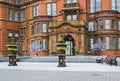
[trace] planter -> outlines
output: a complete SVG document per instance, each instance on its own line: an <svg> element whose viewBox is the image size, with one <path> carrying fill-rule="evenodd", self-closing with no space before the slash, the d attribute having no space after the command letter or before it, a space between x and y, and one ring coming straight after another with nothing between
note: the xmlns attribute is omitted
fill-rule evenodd
<svg viewBox="0 0 120 81"><path fill-rule="evenodd" d="M18 48L18 45L6 45L7 47L8 54L9 58L9 62L8 66L16 66L17 65L16 60L16 56Z"/></svg>
<svg viewBox="0 0 120 81"><path fill-rule="evenodd" d="M67 45L64 43L57 43L56 47L57 46L56 50L57 48L57 53L59 60L58 68L59 67L66 67L66 57L65 53L66 47Z"/></svg>

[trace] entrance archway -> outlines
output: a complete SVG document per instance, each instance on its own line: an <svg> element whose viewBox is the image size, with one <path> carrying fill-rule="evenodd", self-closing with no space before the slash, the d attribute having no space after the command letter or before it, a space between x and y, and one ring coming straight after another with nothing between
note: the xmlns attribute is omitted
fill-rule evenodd
<svg viewBox="0 0 120 81"><path fill-rule="evenodd" d="M74 38L70 35L65 35L64 38L65 42L67 45L66 55L75 55L74 44L75 46L74 42Z"/></svg>

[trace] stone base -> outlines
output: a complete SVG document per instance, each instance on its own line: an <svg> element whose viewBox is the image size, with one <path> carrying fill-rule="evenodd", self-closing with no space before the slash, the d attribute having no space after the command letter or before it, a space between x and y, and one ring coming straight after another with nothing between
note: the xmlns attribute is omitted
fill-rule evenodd
<svg viewBox="0 0 120 81"><path fill-rule="evenodd" d="M8 66L17 66L17 64L8 64Z"/></svg>
<svg viewBox="0 0 120 81"><path fill-rule="evenodd" d="M56 67L66 67L66 65L59 65Z"/></svg>

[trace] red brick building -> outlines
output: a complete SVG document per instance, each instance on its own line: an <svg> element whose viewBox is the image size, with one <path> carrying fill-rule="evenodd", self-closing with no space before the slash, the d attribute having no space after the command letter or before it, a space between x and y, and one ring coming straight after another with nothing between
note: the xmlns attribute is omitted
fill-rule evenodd
<svg viewBox="0 0 120 81"><path fill-rule="evenodd" d="M80 55L88 55L88 50L91 50L93 47L93 45L98 37L101 37L106 43L107 50L99 55L111 55L115 54L119 55L120 53L120 13L119 15L120 9L120 0L0 0L0 55L4 55L3 56L7 54L5 45L9 43L10 36L11 37L15 37L15 41L19 46L19 54L26 55L50 55L52 52L56 51L56 44L60 39L60 35L62 34L65 36L65 40L67 44L67 49L66 54L69 55L75 55L75 51L81 52L80 53ZM30 49L32 42L37 42L39 46L40 51L35 52L31 52Z"/></svg>

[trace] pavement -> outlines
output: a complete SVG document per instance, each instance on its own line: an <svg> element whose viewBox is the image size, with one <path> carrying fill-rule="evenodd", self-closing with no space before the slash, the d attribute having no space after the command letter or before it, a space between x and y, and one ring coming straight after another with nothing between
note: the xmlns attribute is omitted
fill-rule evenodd
<svg viewBox="0 0 120 81"><path fill-rule="evenodd" d="M0 65L0 81L120 81L120 66L112 66L105 64L89 63L66 63L67 67L57 67L58 65L58 63L51 63L35 62L17 62L18 66L8 66L8 62L1 62Z"/></svg>

